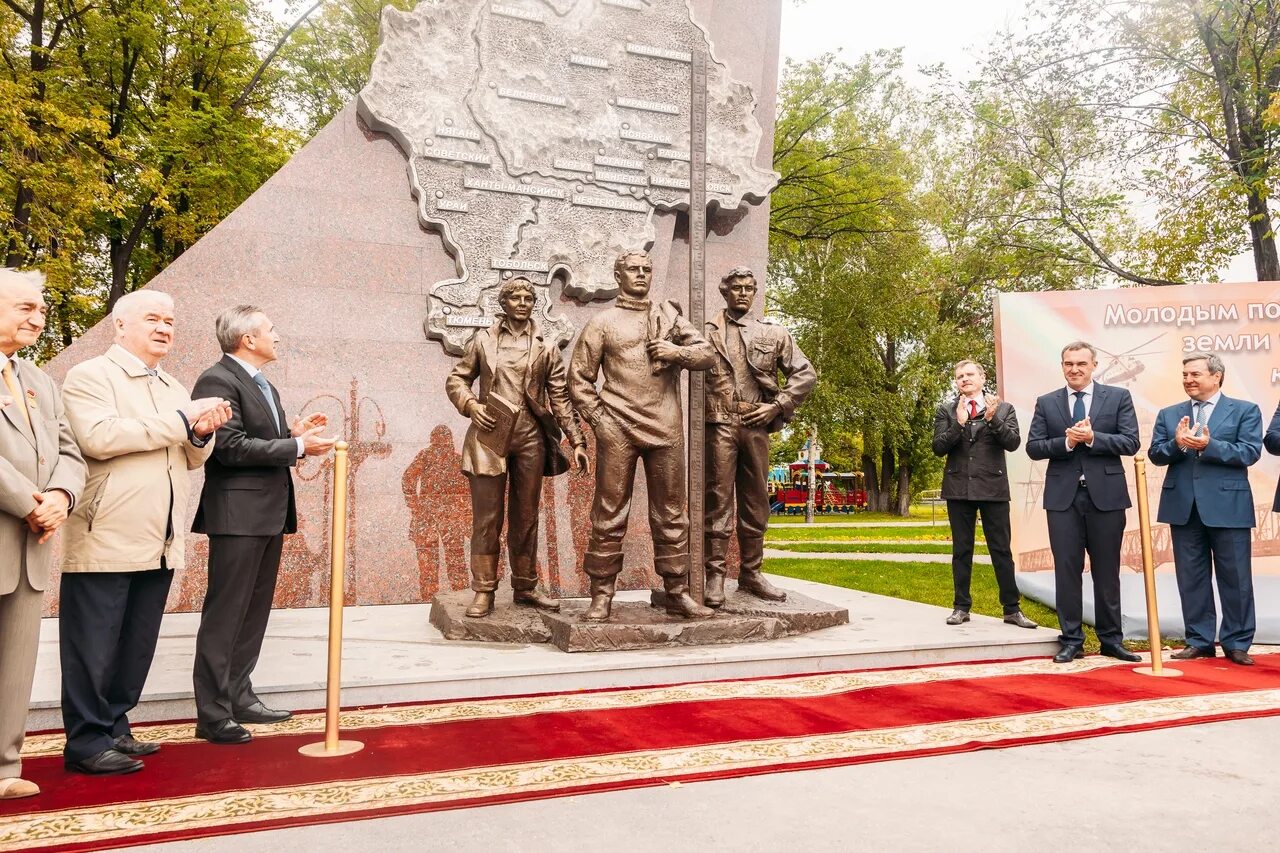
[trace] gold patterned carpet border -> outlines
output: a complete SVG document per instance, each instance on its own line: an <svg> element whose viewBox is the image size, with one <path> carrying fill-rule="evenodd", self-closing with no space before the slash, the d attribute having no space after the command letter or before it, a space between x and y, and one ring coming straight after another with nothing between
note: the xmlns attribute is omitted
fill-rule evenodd
<svg viewBox="0 0 1280 853"><path fill-rule="evenodd" d="M616 710L682 702L821 697L883 687L937 683L965 679L1027 675L1056 675L1091 672L1120 665L1115 659L1095 655L1065 665L1043 658L1014 661L929 666L917 668L818 674L763 679L689 683L679 685L491 699L478 699L341 711L341 729L347 732L398 725L431 725L477 719L509 718L545 713ZM324 732L324 713L303 713L281 724L247 726L256 738ZM192 722L135 725L135 734L146 740L165 744L196 743ZM65 739L63 732L28 735L21 753L25 759L61 754Z"/></svg>
<svg viewBox="0 0 1280 853"><path fill-rule="evenodd" d="M855 761L862 757L949 751L980 744L1064 739L1090 732L1131 726L1152 727L1217 716L1265 713L1280 708L1280 689L1168 698L874 730L732 742L416 774L150 800L0 818L0 850L101 843L124 838L140 843L159 832L198 835L202 830L252 824L427 807L500 796L507 799L565 789L622 787L647 780L750 772L760 768L782 769L812 763Z"/></svg>

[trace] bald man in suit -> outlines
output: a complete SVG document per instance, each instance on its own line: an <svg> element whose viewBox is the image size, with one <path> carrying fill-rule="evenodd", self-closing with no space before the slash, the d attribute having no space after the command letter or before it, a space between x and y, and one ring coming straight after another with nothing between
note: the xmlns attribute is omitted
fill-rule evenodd
<svg viewBox="0 0 1280 853"><path fill-rule="evenodd" d="M59 394L51 378L30 361L14 357L18 350L36 343L45 325L43 274L0 268L0 353L3 359L0 410L0 800L32 796L40 792L35 783L21 778L21 751L36 661L42 601L53 553L52 536L64 521L85 483L85 467L64 414Z"/></svg>

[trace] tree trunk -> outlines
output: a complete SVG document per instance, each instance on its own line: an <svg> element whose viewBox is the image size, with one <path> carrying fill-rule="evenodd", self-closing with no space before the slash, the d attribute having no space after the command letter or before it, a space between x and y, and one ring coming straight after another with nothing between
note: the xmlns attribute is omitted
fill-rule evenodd
<svg viewBox="0 0 1280 853"><path fill-rule="evenodd" d="M1251 243L1258 281L1280 281L1280 259L1277 255L1277 250L1273 228L1266 199L1256 190L1251 190L1247 197Z"/></svg>
<svg viewBox="0 0 1280 853"><path fill-rule="evenodd" d="M890 512L893 499L893 489L896 477L896 460L891 448L885 446L881 453L880 479L881 479L876 510L880 512Z"/></svg>
<svg viewBox="0 0 1280 853"><path fill-rule="evenodd" d="M903 517L908 517L910 513L910 465L904 462L899 467L898 472L896 514Z"/></svg>
<svg viewBox="0 0 1280 853"><path fill-rule="evenodd" d="M878 509L880 492L877 472L878 468L875 458L865 451L862 456L862 468L864 475L865 488L867 492L867 509L874 510Z"/></svg>

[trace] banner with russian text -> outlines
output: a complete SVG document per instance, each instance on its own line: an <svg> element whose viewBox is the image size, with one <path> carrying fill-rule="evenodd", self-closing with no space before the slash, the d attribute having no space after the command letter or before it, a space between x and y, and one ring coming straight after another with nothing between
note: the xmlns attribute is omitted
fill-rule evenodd
<svg viewBox="0 0 1280 853"><path fill-rule="evenodd" d="M1014 555L1019 572L1053 571L1045 515L1041 505L1046 462L1032 462L1024 450L1036 398L1065 384L1060 365L1060 347L1076 339L1090 342L1099 352L1094 380L1130 390L1138 417L1143 453L1149 448L1152 425L1159 409L1187 399L1181 387L1181 358L1197 349L1217 353L1227 365L1222 393L1258 403L1266 429L1280 396L1280 282L1258 283L1214 284L998 295L995 308L997 392L1015 407L1024 445L1009 456ZM1249 471L1258 525L1254 532L1254 575L1280 575L1280 524L1271 509L1280 470L1280 458L1266 453ZM1136 506L1130 510L1121 558L1125 571L1142 572ZM1171 542L1166 524L1153 527L1154 562L1161 571L1173 570ZM1147 485L1154 520L1165 469L1147 465ZM1132 497L1134 486L1132 462L1125 462Z"/></svg>

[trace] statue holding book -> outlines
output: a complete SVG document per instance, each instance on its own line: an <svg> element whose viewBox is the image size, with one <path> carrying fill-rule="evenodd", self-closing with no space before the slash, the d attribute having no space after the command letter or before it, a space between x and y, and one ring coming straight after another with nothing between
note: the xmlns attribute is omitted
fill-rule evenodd
<svg viewBox="0 0 1280 853"><path fill-rule="evenodd" d="M567 392L565 367L557 345L545 343L532 319L535 302L534 286L527 278L517 277L504 283L497 298L503 314L496 324L475 334L446 381L446 394L460 413L472 420L463 443L462 468L470 483L473 524L470 559L474 600L466 612L467 617L485 617L494 609L500 537L506 515L508 554L515 604L557 611L560 603L541 589L537 572L538 519L543 477L565 473L571 464L561 446L562 436L568 435L578 469L589 470L585 437L575 418Z"/></svg>

